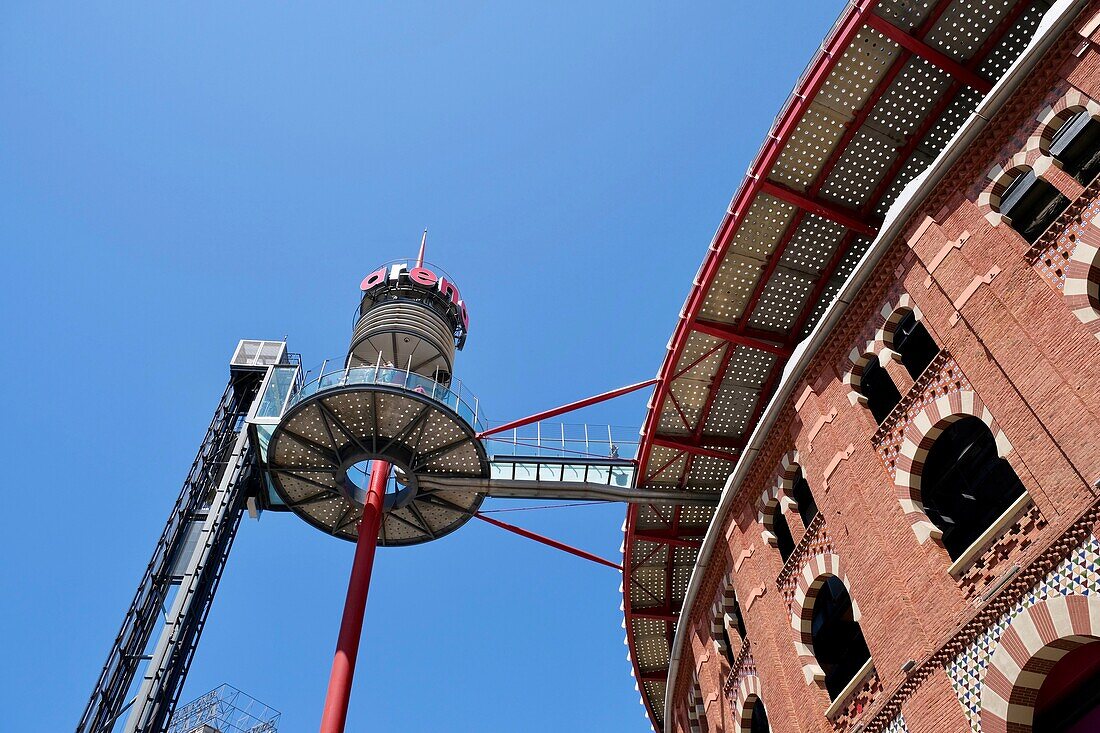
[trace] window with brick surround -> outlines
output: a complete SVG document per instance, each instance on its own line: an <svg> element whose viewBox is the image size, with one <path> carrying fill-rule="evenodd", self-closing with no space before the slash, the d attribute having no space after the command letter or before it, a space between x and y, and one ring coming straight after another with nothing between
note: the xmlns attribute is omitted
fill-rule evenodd
<svg viewBox="0 0 1100 733"><path fill-rule="evenodd" d="M804 477L801 467L799 467L797 475L793 483L790 494L792 499L796 502L799 514L803 522L804 526L808 527L818 513L818 509L811 490L808 483Z"/></svg>
<svg viewBox="0 0 1100 733"><path fill-rule="evenodd" d="M1007 186L997 207L1000 214L1008 219L1014 229L1029 243L1034 243L1046 229L1071 202L1047 181L1036 176L1030 168L1020 171Z"/></svg>
<svg viewBox="0 0 1100 733"><path fill-rule="evenodd" d="M749 638L748 632L745 629L745 616L741 616L741 604L737 602L736 596L734 599L734 608L725 617L725 627L729 630L736 632L742 639Z"/></svg>
<svg viewBox="0 0 1100 733"><path fill-rule="evenodd" d="M859 623L855 619L852 601L842 581L835 576L829 576L819 590L814 602L811 630L813 653L825 676L824 683L830 697L834 699L851 681L871 657Z"/></svg>
<svg viewBox="0 0 1100 733"><path fill-rule="evenodd" d="M866 398L867 406L877 423L881 424L888 416L901 399L901 395L889 374L881 365L876 355L872 355L864 361L863 370L859 383L859 392Z"/></svg>
<svg viewBox="0 0 1100 733"><path fill-rule="evenodd" d="M771 729L769 724L765 707L763 703L759 697L754 697L751 703L751 713L748 728L748 733L770 733Z"/></svg>
<svg viewBox="0 0 1100 733"><path fill-rule="evenodd" d="M1032 730L1047 733L1080 733L1084 731L1094 731L1100 728L1100 641L1091 641L1066 652L1060 649L1056 652L1065 654L1048 672L1037 694Z"/></svg>
<svg viewBox="0 0 1100 733"><path fill-rule="evenodd" d="M1084 186L1088 185L1100 170L1100 125L1087 110L1082 109L1067 118L1054 133L1050 145L1050 155L1056 159L1063 169Z"/></svg>
<svg viewBox="0 0 1100 733"><path fill-rule="evenodd" d="M892 349L900 355L901 361L912 378L916 380L933 360L939 352L938 346L925 327L917 317L912 309L906 311L895 327L891 340Z"/></svg>
<svg viewBox="0 0 1100 733"><path fill-rule="evenodd" d="M998 455L994 436L987 425L977 417L968 416L954 422L941 433L930 448L921 471L921 495L928 518L943 532L942 541L952 559L957 559L1025 492L1025 488L1009 463Z"/></svg>
<svg viewBox="0 0 1100 733"><path fill-rule="evenodd" d="M789 558L795 549L795 545L789 525L782 511L777 507L774 513L773 520L773 529L776 539L776 546L784 563Z"/></svg>

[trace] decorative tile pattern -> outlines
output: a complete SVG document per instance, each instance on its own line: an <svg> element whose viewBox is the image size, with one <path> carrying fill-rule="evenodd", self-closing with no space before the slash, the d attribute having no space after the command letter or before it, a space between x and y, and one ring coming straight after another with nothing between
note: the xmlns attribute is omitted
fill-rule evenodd
<svg viewBox="0 0 1100 733"><path fill-rule="evenodd" d="M776 583L787 605L788 611L792 611L792 606L799 579L805 567L814 557L834 554L834 550L825 528L824 515L820 512L813 519L795 549L785 563Z"/></svg>
<svg viewBox="0 0 1100 733"><path fill-rule="evenodd" d="M1084 232L1093 218L1100 213L1100 178L1089 187L1077 205L1072 205L1063 216L1070 220L1066 222L1056 221L1049 231L1051 236L1045 236L1036 243L1036 248L1031 251L1028 258L1036 269L1053 288L1062 293L1065 283L1066 271L1077 244L1077 240ZM1088 202L1081 211L1080 204Z"/></svg>
<svg viewBox="0 0 1100 733"><path fill-rule="evenodd" d="M897 460L906 430L915 418L928 406L941 397L964 390L972 390L971 385L950 353L944 348L933 360L879 428L871 440L891 479L896 479Z"/></svg>
<svg viewBox="0 0 1100 733"><path fill-rule="evenodd" d="M1057 595L1080 595L1100 594L1100 540L1091 535L1076 549L995 623L982 632L961 654L944 666L974 733L981 733L980 719L981 711L980 703L982 682L991 656L997 647L1000 637L1012 620L1026 608L1038 602Z"/></svg>
<svg viewBox="0 0 1100 733"><path fill-rule="evenodd" d="M883 730L883 733L910 733L903 716L900 713L894 720L887 724Z"/></svg>

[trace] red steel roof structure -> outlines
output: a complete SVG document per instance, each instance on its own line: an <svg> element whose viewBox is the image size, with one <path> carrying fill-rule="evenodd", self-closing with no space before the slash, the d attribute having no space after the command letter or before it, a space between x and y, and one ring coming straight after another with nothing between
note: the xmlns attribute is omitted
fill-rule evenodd
<svg viewBox="0 0 1100 733"><path fill-rule="evenodd" d="M874 238L886 212L908 182L925 169L1026 46L1051 3L1044 0L854 0L845 9L785 103L720 224L693 284L669 347L642 432L637 486L719 493L776 387L795 345L811 331ZM658 507L631 504L625 524L623 587L626 640L643 704L656 730L663 730L668 666L679 615L696 558L714 510L703 506Z"/></svg>

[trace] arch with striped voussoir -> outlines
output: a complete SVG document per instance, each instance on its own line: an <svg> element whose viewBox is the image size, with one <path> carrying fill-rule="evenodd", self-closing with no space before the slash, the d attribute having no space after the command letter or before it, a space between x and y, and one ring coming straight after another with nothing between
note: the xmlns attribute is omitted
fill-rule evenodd
<svg viewBox="0 0 1100 733"><path fill-rule="evenodd" d="M740 610L730 577L728 573L723 579L712 605L711 620L711 637L719 653L732 666L734 658L746 637Z"/></svg>
<svg viewBox="0 0 1100 733"><path fill-rule="evenodd" d="M1070 595L1054 597L1028 607L1015 617L1001 636L997 647L991 656L981 689L981 728L984 733L1031 733L1040 690L1056 663L1075 649L1100 639L1100 595Z"/></svg>
<svg viewBox="0 0 1100 733"><path fill-rule="evenodd" d="M1075 237L1075 243L1066 272L1063 294L1067 306L1071 311L1088 329L1096 338L1100 340L1100 216L1096 216L1086 223L1081 234Z"/></svg>
<svg viewBox="0 0 1100 733"><path fill-rule="evenodd" d="M884 365L891 357L890 353L879 340L870 340L863 349L853 349L848 358L850 367L844 376L844 381L849 387L848 397L852 405L861 405L871 412L877 424L881 424L901 399L900 393Z"/></svg>
<svg viewBox="0 0 1100 733"><path fill-rule="evenodd" d="M852 405L860 404L864 406L868 405L868 398L864 392L865 386L863 382L864 375L871 360L880 360L879 353L881 349L881 342L877 340L868 340L863 348L853 348L847 358L847 368L842 379L849 389L848 398Z"/></svg>
<svg viewBox="0 0 1100 733"><path fill-rule="evenodd" d="M763 529L761 535L763 540L773 547L778 547L779 543L776 533L776 512L784 513L797 510L797 503L789 492L800 469L798 453L795 449L782 456L777 473L768 487L761 495L757 503L758 519Z"/></svg>
<svg viewBox="0 0 1100 733"><path fill-rule="evenodd" d="M930 539L941 540L942 532L927 515L922 501L921 478L926 458L937 438L954 422L967 417L978 417L989 429L993 436L999 458L1006 458L1012 452L1012 446L999 424L977 394L969 390L961 390L941 397L924 407L909 423L903 435L896 462L895 485L898 500L920 544L924 544Z"/></svg>
<svg viewBox="0 0 1100 733"><path fill-rule="evenodd" d="M756 705L761 704L761 688L759 677L755 674L745 674L740 677L738 684L737 702L732 715L736 733L752 733L753 716L756 711Z"/></svg>
<svg viewBox="0 0 1100 733"><path fill-rule="evenodd" d="M1038 129L1026 142L1026 152L1038 151L1040 155L1047 156L1056 166L1061 163L1051 155L1051 148L1057 134L1064 124L1082 112L1088 112L1091 119L1100 121L1100 104L1076 88L1069 88L1061 97L1052 104L1042 109L1037 116Z"/></svg>
<svg viewBox="0 0 1100 733"><path fill-rule="evenodd" d="M696 672L693 674L688 697L688 714L689 728L692 733L703 733L706 729L706 722L705 707L703 697Z"/></svg>
<svg viewBox="0 0 1100 733"><path fill-rule="evenodd" d="M880 348L880 363L892 360L904 366L912 380L917 380L940 352L940 348L925 324L923 314L906 292L900 296L897 303L893 305L882 327L876 335L876 343Z"/></svg>
<svg viewBox="0 0 1100 733"><path fill-rule="evenodd" d="M909 312L913 313L919 321L923 320L923 315L919 308L913 303L911 296L907 293L902 293L895 302L884 305L881 312L882 324L876 331L874 341L870 343L874 353L880 353L885 350L890 358L898 359L893 342L893 338L899 323Z"/></svg>
<svg viewBox="0 0 1100 733"><path fill-rule="evenodd" d="M832 553L814 555L807 560L798 579L793 598L791 623L795 636L795 645L806 683L824 684L825 672L814 653L812 628L815 602L819 592L830 577L836 577L843 585L851 600L852 618L858 624L860 620L860 611L851 592L851 585L844 571L840 557Z"/></svg>
<svg viewBox="0 0 1100 733"><path fill-rule="evenodd" d="M1002 211L1001 207L1004 194L1018 177L1030 172L1042 180L1054 161L1037 147L1032 150L1023 150L1016 153L1003 165L994 166L987 175L988 181L975 202L979 210L988 221L995 226L1012 223L1007 214Z"/></svg>

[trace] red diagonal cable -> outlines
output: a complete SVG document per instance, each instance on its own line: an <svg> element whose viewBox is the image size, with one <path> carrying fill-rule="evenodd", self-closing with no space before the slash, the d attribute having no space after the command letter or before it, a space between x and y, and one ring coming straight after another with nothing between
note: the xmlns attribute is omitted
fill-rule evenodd
<svg viewBox="0 0 1100 733"><path fill-rule="evenodd" d="M476 512L473 516L481 520L505 530L521 536L563 551L581 558L622 571L622 566L593 554L537 534L528 530L518 527L484 515Z"/></svg>

